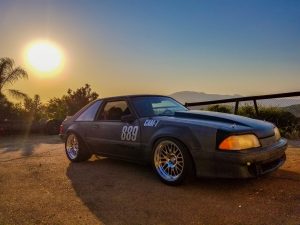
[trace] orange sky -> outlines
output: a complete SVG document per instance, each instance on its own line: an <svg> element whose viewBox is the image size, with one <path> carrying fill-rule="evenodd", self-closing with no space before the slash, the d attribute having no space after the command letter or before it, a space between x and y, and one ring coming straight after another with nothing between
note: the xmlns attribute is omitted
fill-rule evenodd
<svg viewBox="0 0 300 225"><path fill-rule="evenodd" d="M89 83L102 97L127 94L148 93L170 94L174 92L186 90L222 94L237 94L246 95L298 91L299 87L300 34L298 21L300 4L296 2L280 3L254 1L246 4L239 1L232 1L231 5L224 5L217 1L202 3L193 2L181 3L176 1L172 3L156 1L150 3L135 1L128 5L125 1L111 1L107 2L89 1L85 4L71 1L9 1L3 0L0 4L1 21L0 28L2 35L0 45L1 53L0 57L10 57L15 59L17 65L21 65L29 71L29 80L17 82L14 88L19 89L30 95L39 94L43 101L65 94L68 88L75 89ZM45 39L55 43L64 54L63 67L57 76L43 77L28 65L24 52L29 43L41 39Z"/></svg>

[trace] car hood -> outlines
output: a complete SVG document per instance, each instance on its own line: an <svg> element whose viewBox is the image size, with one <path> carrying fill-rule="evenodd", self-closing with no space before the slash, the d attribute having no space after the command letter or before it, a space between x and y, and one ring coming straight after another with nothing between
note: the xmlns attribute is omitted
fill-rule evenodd
<svg viewBox="0 0 300 225"><path fill-rule="evenodd" d="M227 125L226 128L229 125L231 132L236 132L250 130L252 131L260 138L266 137L274 135L274 125L268 122L263 121L249 118L241 116L230 114L215 112L195 110L185 111L175 112L174 118L178 118L187 119L201 121L209 122Z"/></svg>

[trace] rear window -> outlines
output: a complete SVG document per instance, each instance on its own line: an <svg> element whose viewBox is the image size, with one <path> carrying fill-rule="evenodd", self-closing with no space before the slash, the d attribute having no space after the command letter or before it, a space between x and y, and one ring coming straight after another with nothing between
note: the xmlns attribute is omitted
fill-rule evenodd
<svg viewBox="0 0 300 225"><path fill-rule="evenodd" d="M98 110L100 106L102 101L97 101L94 103L83 112L81 114L76 120L77 121L93 121Z"/></svg>

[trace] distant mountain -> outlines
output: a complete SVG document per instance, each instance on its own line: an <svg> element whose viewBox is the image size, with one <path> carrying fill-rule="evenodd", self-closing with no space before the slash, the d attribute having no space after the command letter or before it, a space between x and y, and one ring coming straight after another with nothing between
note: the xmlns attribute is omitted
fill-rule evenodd
<svg viewBox="0 0 300 225"><path fill-rule="evenodd" d="M169 96L184 104L184 103L189 102L196 102L207 101L224 99L241 97L243 96L239 95L229 95L211 94L207 94L202 92L186 91L180 91L182 92L177 92L170 95Z"/></svg>
<svg viewBox="0 0 300 225"><path fill-rule="evenodd" d="M229 95L211 94L207 94L202 92L186 91L180 91L182 92L177 92L170 95L169 96L184 104L184 103L189 102L199 102L224 99L233 98L243 97L240 95ZM259 100L257 101L258 105L266 106L283 107L290 111L292 113L298 116L300 113L300 97L295 97L293 98L279 98L271 99ZM251 102L242 102L240 103L241 105L246 104L253 104L252 100ZM204 108L202 107L195 107L195 109L198 108Z"/></svg>
<svg viewBox="0 0 300 225"><path fill-rule="evenodd" d="M293 114L298 118L300 118L300 104L296 104L298 105L291 105L283 108Z"/></svg>

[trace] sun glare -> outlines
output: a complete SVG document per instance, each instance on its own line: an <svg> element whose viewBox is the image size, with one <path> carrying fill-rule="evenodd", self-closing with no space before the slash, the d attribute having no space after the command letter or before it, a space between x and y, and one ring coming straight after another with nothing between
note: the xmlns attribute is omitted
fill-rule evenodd
<svg viewBox="0 0 300 225"><path fill-rule="evenodd" d="M51 74L56 72L62 65L62 54L59 48L54 44L50 42L46 41L39 41L41 42L36 42L32 44L28 47L26 57L28 62L32 68L38 71L38 72Z"/></svg>

